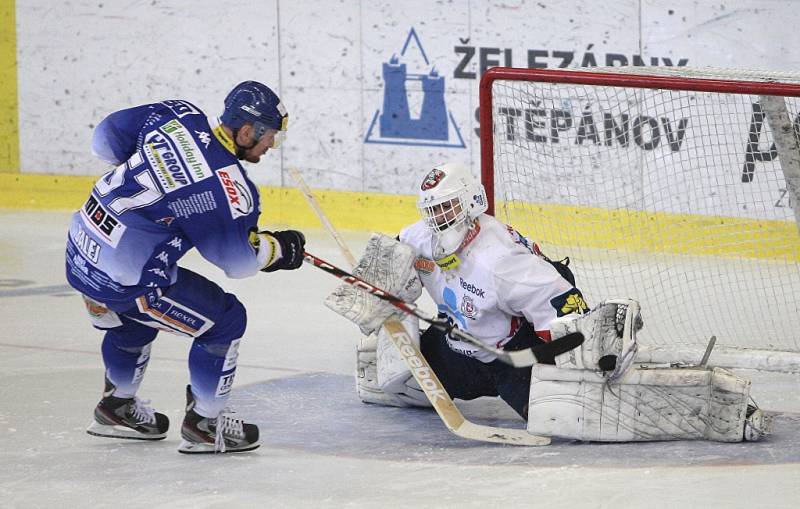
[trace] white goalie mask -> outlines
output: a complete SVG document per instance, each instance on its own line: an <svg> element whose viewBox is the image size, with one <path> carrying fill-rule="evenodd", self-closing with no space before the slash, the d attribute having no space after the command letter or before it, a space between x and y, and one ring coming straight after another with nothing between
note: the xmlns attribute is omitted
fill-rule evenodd
<svg viewBox="0 0 800 509"><path fill-rule="evenodd" d="M422 178L417 206L426 225L433 234L433 256L438 259L454 253L462 243L474 219L487 210L488 203L484 187L475 179L467 168L458 163L444 163L436 166Z"/></svg>

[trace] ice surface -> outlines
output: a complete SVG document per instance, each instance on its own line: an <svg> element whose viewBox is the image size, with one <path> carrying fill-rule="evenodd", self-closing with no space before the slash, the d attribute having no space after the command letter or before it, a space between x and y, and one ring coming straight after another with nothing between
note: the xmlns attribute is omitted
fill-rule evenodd
<svg viewBox="0 0 800 509"><path fill-rule="evenodd" d="M197 256L188 256L184 265L204 274L239 296L248 309L249 326L241 347L233 406L261 427L263 447L249 454L198 457L178 454L177 424L182 419L188 340L163 334L157 339L140 395L171 419L173 427L167 440L152 443L96 438L84 432L102 390L103 371L99 348L101 334L90 327L80 298L66 287L63 274L63 250L68 213L0 212L0 451L0 507L318 507L530 507L545 508L700 507L797 508L800 504L800 379L799 375L752 372L754 395L763 408L788 412L777 421L775 436L768 442L752 444L681 442L638 444L586 444L558 441L549 447L525 448L468 442L448 433L431 410L385 408L359 403L351 386L356 328L324 307L322 301L338 280L312 267L232 281ZM498 400L457 402L469 419L486 424L523 427L523 423ZM310 231L307 250L345 268L345 261L323 231ZM345 233L345 240L358 252L367 240L367 233Z"/></svg>

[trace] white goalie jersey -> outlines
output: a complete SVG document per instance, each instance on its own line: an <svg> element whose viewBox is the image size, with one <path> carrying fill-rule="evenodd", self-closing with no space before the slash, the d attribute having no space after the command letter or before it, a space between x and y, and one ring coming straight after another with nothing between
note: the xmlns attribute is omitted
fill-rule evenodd
<svg viewBox="0 0 800 509"><path fill-rule="evenodd" d="M514 230L489 215L481 215L467 235L460 250L444 259L434 261L432 253L432 233L421 220L400 232L400 241L412 246L417 254L415 267L422 283L436 304L439 312L445 314L458 327L492 347L501 347L510 340L521 324L520 318L524 317L544 340L549 340L549 323L559 316L588 309L579 290L560 275L550 262L535 253L529 241ZM451 349L484 362L491 362L496 357L464 342L448 339Z"/></svg>

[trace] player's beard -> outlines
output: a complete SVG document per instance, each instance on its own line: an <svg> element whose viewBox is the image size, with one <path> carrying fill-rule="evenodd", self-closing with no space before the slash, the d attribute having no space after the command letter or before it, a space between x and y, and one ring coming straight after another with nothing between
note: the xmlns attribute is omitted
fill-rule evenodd
<svg viewBox="0 0 800 509"><path fill-rule="evenodd" d="M245 148L237 145L236 150L236 156L238 160L247 160L249 161L247 153L247 151L254 147Z"/></svg>
<svg viewBox="0 0 800 509"><path fill-rule="evenodd" d="M251 163L258 163L260 160L260 155L255 155L251 152L258 144L260 140L256 139L251 142L250 146L246 147L236 144L236 156L238 160L245 160Z"/></svg>
<svg viewBox="0 0 800 509"><path fill-rule="evenodd" d="M256 163L260 162L262 155L258 155L250 154L245 153L244 157L239 159L243 159L251 163Z"/></svg>
<svg viewBox="0 0 800 509"><path fill-rule="evenodd" d="M238 160L245 160L245 149L241 147L237 146L236 149L236 154L235 154Z"/></svg>

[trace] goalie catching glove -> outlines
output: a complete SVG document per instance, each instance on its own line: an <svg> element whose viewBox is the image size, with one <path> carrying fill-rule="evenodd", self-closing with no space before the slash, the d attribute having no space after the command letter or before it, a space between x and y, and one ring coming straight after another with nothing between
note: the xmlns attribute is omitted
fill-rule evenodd
<svg viewBox="0 0 800 509"><path fill-rule="evenodd" d="M414 267L416 255L412 247L386 235L374 233L368 242L364 253L353 271L354 275L400 298L406 302L413 302L421 295L422 285ZM349 284L343 284L327 297L324 305L358 325L364 334L368 335L377 330L386 319L396 313L403 313L393 305Z"/></svg>
<svg viewBox="0 0 800 509"><path fill-rule="evenodd" d="M638 302L630 299L611 299L601 303L588 313L580 315L572 314L557 318L550 323L551 335L554 341L571 333L578 332L582 333L585 339L581 347L555 357L557 368L597 371L601 372L610 380L614 380L622 376L632 363L638 348L636 334L644 326L640 315Z"/></svg>

